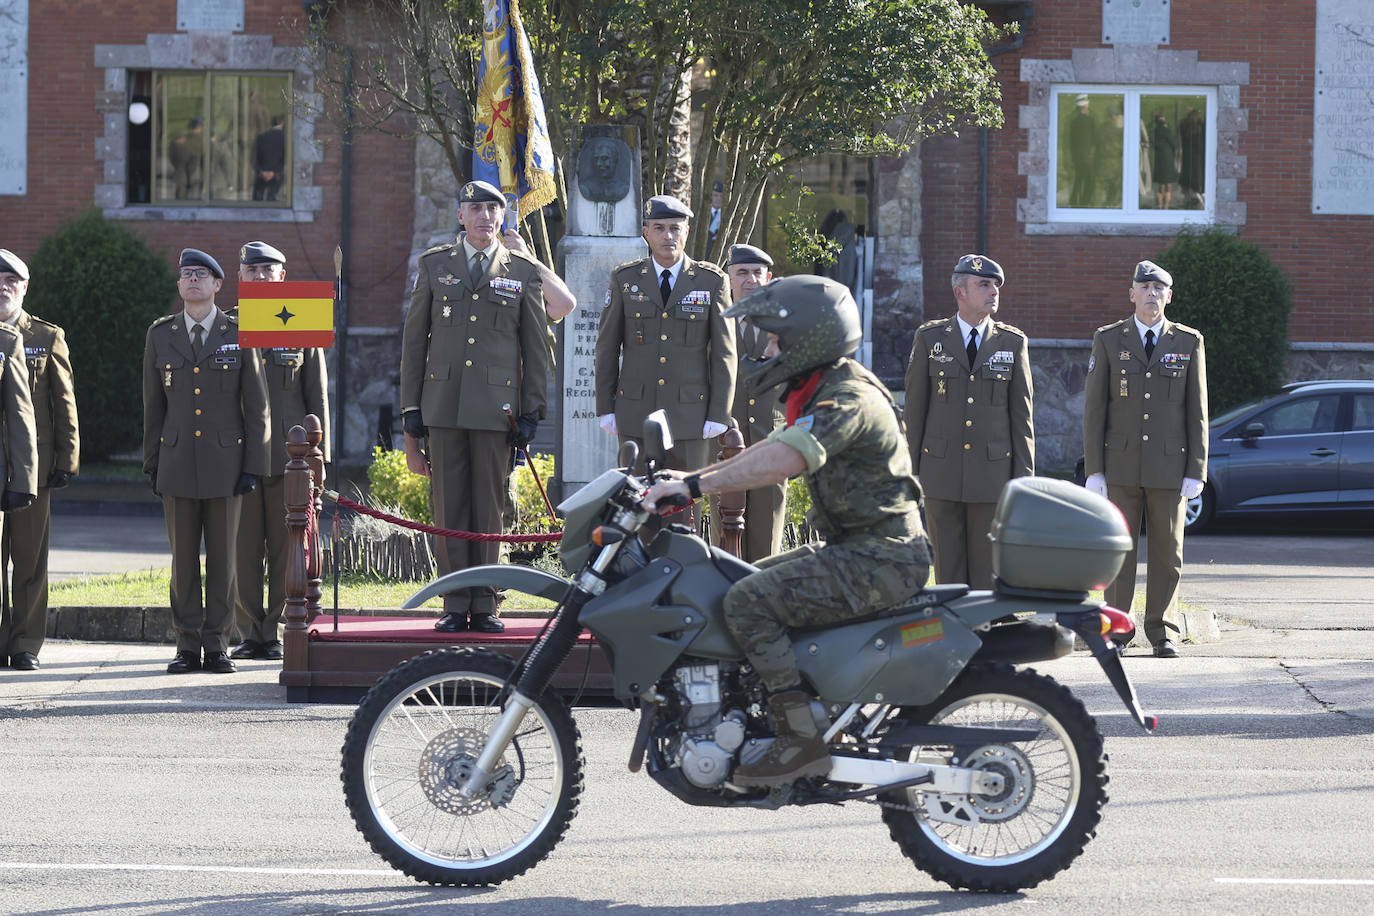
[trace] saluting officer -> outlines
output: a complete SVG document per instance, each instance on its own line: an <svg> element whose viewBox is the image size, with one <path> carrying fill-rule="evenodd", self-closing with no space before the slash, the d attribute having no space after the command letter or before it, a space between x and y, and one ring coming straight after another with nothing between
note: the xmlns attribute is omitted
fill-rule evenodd
<svg viewBox="0 0 1374 916"><path fill-rule="evenodd" d="M15 670L32 670L39 667L38 655L44 642L48 607L48 567L51 490L65 487L79 469L79 432L70 357L62 328L31 314L23 308L30 273L22 260L8 250L0 249L0 323L21 334L29 381L38 451L36 499L26 511L13 514L4 525L0 585L4 585L3 617L0 621L0 651ZM13 572L6 583L6 571L12 566Z"/></svg>
<svg viewBox="0 0 1374 916"><path fill-rule="evenodd" d="M957 307L954 317L926 322L917 329L906 377L906 433L914 467L925 494L926 517L934 549L936 582L962 582L983 590L994 586L989 531L997 500L1007 480L1034 474L1033 388L1025 333L1006 323L994 321L1004 276L1001 266L986 256L969 254L959 259L950 280Z"/></svg>
<svg viewBox="0 0 1374 916"><path fill-rule="evenodd" d="M1129 612L1134 598L1139 527L1143 515L1147 529L1147 579L1144 630L1156 657L1173 658L1179 653L1169 631L1180 632L1175 615L1183 555L1182 544L1186 501L1201 494L1206 476L1209 441L1205 353L1202 333L1190 327L1165 320L1165 308L1172 297L1172 276L1149 260L1137 263L1129 296L1135 308L1134 316L1096 330L1086 378L1083 433L1087 487L1115 502L1125 517L1132 536L1132 548L1118 576L1106 592L1106 603Z"/></svg>
<svg viewBox="0 0 1374 916"><path fill-rule="evenodd" d="M287 431L312 413L320 419L323 436L320 446L326 462L330 457L328 383L325 355L322 348L273 348L262 352L271 419L271 462L269 474L261 479L257 488L243 498L237 541L236 627L243 641L229 654L236 659L282 659L284 650L277 631L285 610L285 583L288 532L285 522L285 477ZM285 256L276 248L262 241L251 241L240 248L239 281L278 282L286 280ZM268 599L264 607L262 583L265 561L267 573Z"/></svg>
<svg viewBox="0 0 1374 916"><path fill-rule="evenodd" d="M185 310L156 320L148 330L144 356L144 472L150 475L154 492L162 497L172 557L170 597L178 651L166 670L175 674L201 670L231 674L237 668L225 649L234 614L236 535L243 497L270 471L270 437L266 383L257 350L239 348L237 318L221 311L214 302L225 275L216 260L205 252L189 248L180 253L178 286ZM206 568L204 603L201 595L200 550L204 537Z"/></svg>
<svg viewBox="0 0 1374 916"><path fill-rule="evenodd" d="M722 314L732 303L725 273L713 263L693 261L684 254L693 212L675 197L660 194L646 202L643 232L651 256L615 267L599 324L595 363L596 407L602 429L642 445L642 424L649 413L662 407L667 414L675 443L668 466L681 469L702 467L711 460L709 441L727 430L735 384L736 361L733 323Z"/></svg>
<svg viewBox="0 0 1374 916"><path fill-rule="evenodd" d="M548 352L540 265L528 256L504 247L499 236L505 213L505 196L488 182L472 181L460 191L459 218L465 231L457 243L438 246L421 255L417 279L402 331L401 396L404 432L417 439L428 437L430 467L412 468L430 474L433 505L438 526L459 530L500 534L511 445L522 449L533 438L547 408ZM434 628L445 633L466 629L491 633L505 630L496 613L496 591L484 586L445 594L443 615ZM438 538L436 557L440 575L499 560L499 542ZM517 415L517 429L510 429L505 404Z"/></svg>
<svg viewBox="0 0 1374 916"><path fill-rule="evenodd" d="M769 338L746 317L736 320L736 346L738 361L735 391L731 412L744 436L746 447L765 440L773 431L784 426L785 417L780 400L782 389L776 386L761 393L753 393L746 382L749 376L760 369L767 359L764 355ZM786 480L746 491L745 526L742 559L754 563L779 552L785 520ZM772 281L773 258L760 248L745 244L731 245L726 267L732 301L737 302L750 292Z"/></svg>

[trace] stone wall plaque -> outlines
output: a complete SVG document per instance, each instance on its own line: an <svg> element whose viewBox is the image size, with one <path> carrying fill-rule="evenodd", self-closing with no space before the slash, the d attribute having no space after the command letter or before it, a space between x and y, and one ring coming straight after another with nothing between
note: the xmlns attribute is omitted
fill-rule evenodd
<svg viewBox="0 0 1374 916"><path fill-rule="evenodd" d="M1103 0L1102 29L1102 43L1109 44L1166 45L1170 44L1170 18L1171 0Z"/></svg>
<svg viewBox="0 0 1374 916"><path fill-rule="evenodd" d="M1374 5L1365 0L1317 0L1313 133L1312 213L1374 215Z"/></svg>
<svg viewBox="0 0 1374 916"><path fill-rule="evenodd" d="M27 152L28 48L29 0L0 0L0 110L5 112L5 127L0 133L0 195L25 195L27 182Z"/></svg>
<svg viewBox="0 0 1374 916"><path fill-rule="evenodd" d="M177 0L177 30L182 31L212 31L235 32L244 30L245 0Z"/></svg>

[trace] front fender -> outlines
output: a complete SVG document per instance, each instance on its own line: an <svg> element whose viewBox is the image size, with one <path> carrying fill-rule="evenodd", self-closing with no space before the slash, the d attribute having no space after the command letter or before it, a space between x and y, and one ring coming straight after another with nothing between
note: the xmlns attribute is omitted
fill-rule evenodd
<svg viewBox="0 0 1374 916"><path fill-rule="evenodd" d="M460 589L482 586L509 589L545 598L557 602L562 599L569 585L567 580L540 569L512 564L497 564L474 567L454 572L436 579L410 597L402 607L407 610L417 608L431 598Z"/></svg>

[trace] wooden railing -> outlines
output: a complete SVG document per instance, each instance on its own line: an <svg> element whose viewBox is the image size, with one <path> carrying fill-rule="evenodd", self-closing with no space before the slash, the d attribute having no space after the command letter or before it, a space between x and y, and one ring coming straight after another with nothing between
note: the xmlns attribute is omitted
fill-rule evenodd
<svg viewBox="0 0 1374 916"><path fill-rule="evenodd" d="M286 447L289 458L285 470L286 523L288 530L288 552L285 581L286 599L283 671L278 681L287 687L308 685L308 625L320 613L322 544L318 521L320 517L324 484L324 461L321 449L322 429L319 418L311 413L305 417L302 425L292 427L288 433Z"/></svg>

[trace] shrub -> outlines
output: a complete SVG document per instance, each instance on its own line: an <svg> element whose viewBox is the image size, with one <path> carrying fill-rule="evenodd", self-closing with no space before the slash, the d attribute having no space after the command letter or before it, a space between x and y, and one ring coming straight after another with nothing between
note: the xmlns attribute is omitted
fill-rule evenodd
<svg viewBox="0 0 1374 916"><path fill-rule="evenodd" d="M431 506L429 483L427 479L410 471L406 463L405 453L400 450L385 450L374 446L374 460L367 470L370 487L369 505L396 507L402 516L412 521L433 524L434 518Z"/></svg>
<svg viewBox="0 0 1374 916"><path fill-rule="evenodd" d="M148 325L168 311L177 298L176 275L170 261L152 250L141 238L92 208L64 225L38 247L30 262L31 284L25 307L34 314L64 327L70 350L80 422L82 461L99 460L138 448L142 439L142 355Z"/></svg>
<svg viewBox="0 0 1374 916"><path fill-rule="evenodd" d="M1291 304L1291 288L1284 274L1262 249L1223 230L1214 228L1199 232L1184 232L1155 260L1174 276L1174 295L1166 316L1201 330L1206 342L1209 410L1213 415L1249 399L1276 391L1282 383L1285 359L1288 351L1287 327Z"/></svg>

